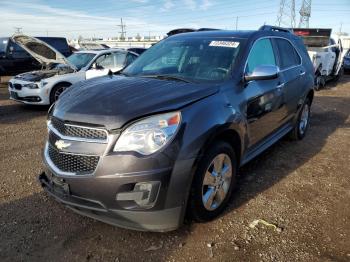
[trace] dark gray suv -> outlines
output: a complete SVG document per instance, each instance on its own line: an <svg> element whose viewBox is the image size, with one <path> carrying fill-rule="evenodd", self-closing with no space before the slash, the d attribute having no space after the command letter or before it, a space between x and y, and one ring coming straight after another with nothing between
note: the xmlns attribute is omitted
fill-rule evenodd
<svg viewBox="0 0 350 262"><path fill-rule="evenodd" d="M49 111L48 122L49 137L44 150L45 173L40 174L39 180L44 189L62 203L78 213L118 226L139 230L162 231L174 230L180 226L187 212L196 221L207 221L216 217L223 211L236 184L238 169L287 134L296 139L303 139L309 126L310 108L313 98L313 67L301 39L284 29L268 26L256 31L204 31L180 34L168 38L155 45L140 56L138 60L116 75L110 75L79 83L69 88Z"/></svg>

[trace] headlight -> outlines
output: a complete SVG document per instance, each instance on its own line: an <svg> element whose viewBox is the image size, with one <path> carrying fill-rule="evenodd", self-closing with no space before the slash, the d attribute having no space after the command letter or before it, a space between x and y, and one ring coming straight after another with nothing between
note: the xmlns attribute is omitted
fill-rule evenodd
<svg viewBox="0 0 350 262"><path fill-rule="evenodd" d="M35 89L39 88L37 84L33 83L28 83L30 84L25 84L22 86L30 89Z"/></svg>
<svg viewBox="0 0 350 262"><path fill-rule="evenodd" d="M139 121L133 124L124 131L118 139L115 146L113 151L117 152L134 151L144 155L148 155L153 153L159 150L167 145L174 137L180 125L181 121L181 112L173 112L159 115L152 116L145 119Z"/></svg>

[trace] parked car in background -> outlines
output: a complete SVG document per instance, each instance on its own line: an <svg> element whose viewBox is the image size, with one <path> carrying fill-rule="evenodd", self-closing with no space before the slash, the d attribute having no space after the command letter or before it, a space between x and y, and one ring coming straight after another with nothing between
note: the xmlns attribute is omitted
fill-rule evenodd
<svg viewBox="0 0 350 262"><path fill-rule="evenodd" d="M339 80L343 74L344 70L343 65L343 61L345 53L342 47L341 39L339 39L337 43L331 36L331 29L309 28L293 28L294 33L302 38L307 48L310 58L313 63L315 75L315 89L318 90L326 85L327 81L334 80Z"/></svg>
<svg viewBox="0 0 350 262"><path fill-rule="evenodd" d="M147 48L135 47L130 47L132 48L128 48L127 50L138 54L140 55L147 50Z"/></svg>
<svg viewBox="0 0 350 262"><path fill-rule="evenodd" d="M28 104L32 104L49 105L56 101L62 92L74 83L99 76L107 75L109 71L114 72L120 70L134 61L138 57L137 53L120 49L110 49L96 50L80 51L73 54L67 58L57 50L44 42L38 39L22 35L13 36L13 41L15 42L25 50L42 65L42 69L17 75L9 80L8 87L11 99Z"/></svg>
<svg viewBox="0 0 350 262"><path fill-rule="evenodd" d="M148 50L133 63L117 75L103 77L79 83L67 90L49 111L48 122L49 137L44 150L44 160L47 170L38 177L41 184L47 192L76 212L108 223L132 229L158 231L174 230L180 226L187 210L196 221L208 221L218 216L224 209L237 183L238 168L248 162L288 133L295 140L302 139L308 130L313 93L314 76L313 67L302 40L285 29L268 26L263 26L259 31L202 31L175 35L161 41Z"/></svg>
<svg viewBox="0 0 350 262"><path fill-rule="evenodd" d="M350 49L349 49L344 57L343 65L344 69L344 70L349 71L350 71Z"/></svg>
<svg viewBox="0 0 350 262"><path fill-rule="evenodd" d="M41 64L35 59L26 51L9 37L0 37L0 76L8 76L15 75L20 73L41 69ZM68 44L66 38L60 37L37 37L37 38L51 46L57 50L66 57L72 54L71 49Z"/></svg>

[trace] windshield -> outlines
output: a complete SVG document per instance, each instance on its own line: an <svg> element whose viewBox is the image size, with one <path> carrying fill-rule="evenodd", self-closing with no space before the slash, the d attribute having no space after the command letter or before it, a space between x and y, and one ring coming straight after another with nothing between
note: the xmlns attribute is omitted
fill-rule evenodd
<svg viewBox="0 0 350 262"><path fill-rule="evenodd" d="M87 65L96 55L97 54L89 53L75 53L73 54L67 58L68 61L75 66L79 70Z"/></svg>
<svg viewBox="0 0 350 262"><path fill-rule="evenodd" d="M233 64L239 52L242 41L242 39L232 38L220 38L210 39L202 37L195 38L173 39L170 38L160 42L148 50L143 54L133 63L122 72L130 76L142 76L146 77L167 76L176 77L187 80L197 82L222 81L227 77Z"/></svg>

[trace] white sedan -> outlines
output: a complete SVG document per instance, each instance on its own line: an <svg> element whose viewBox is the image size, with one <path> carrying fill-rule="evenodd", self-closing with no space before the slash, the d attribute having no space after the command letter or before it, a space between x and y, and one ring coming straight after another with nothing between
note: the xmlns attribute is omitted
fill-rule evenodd
<svg viewBox="0 0 350 262"><path fill-rule="evenodd" d="M110 71L114 73L120 70L135 60L139 55L134 52L121 49L112 49L96 50L80 51L73 54L67 58L50 46L44 42L35 38L23 35L16 35L11 38L43 65L43 69L38 71L34 71L17 75L10 80L8 84L10 99L28 104L47 105L54 103L63 91L74 83L95 77L107 75Z"/></svg>

